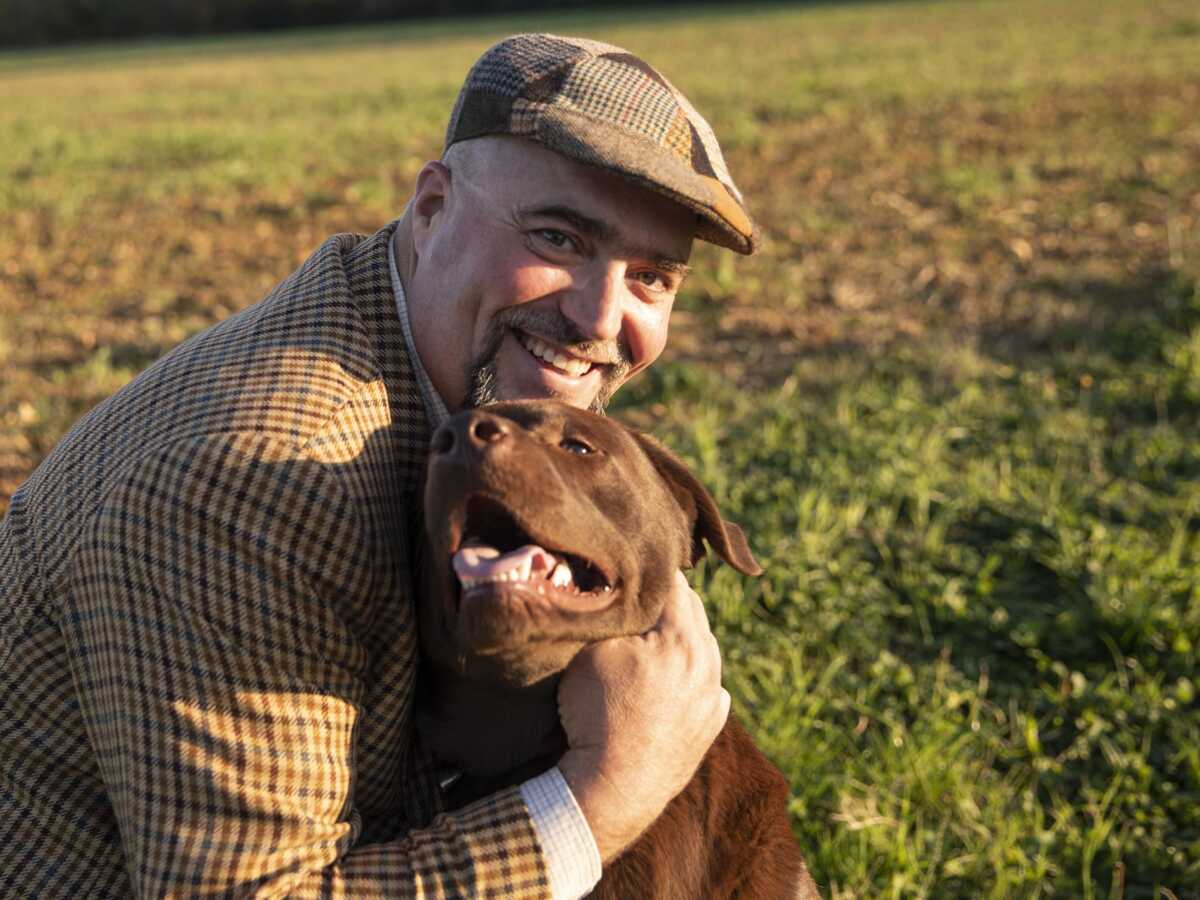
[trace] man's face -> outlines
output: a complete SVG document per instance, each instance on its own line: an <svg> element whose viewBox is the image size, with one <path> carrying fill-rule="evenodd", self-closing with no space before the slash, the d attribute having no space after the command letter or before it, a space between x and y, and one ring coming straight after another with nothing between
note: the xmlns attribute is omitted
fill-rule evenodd
<svg viewBox="0 0 1200 900"><path fill-rule="evenodd" d="M615 389L658 357L664 348L673 300L686 272L695 224L693 215L681 206L608 173L570 161L535 144L514 139L486 139L442 163L429 163L419 177L413 208L413 241L417 259L409 288L411 312L421 358L440 394L452 409L506 399L554 397L580 407L601 408Z"/></svg>

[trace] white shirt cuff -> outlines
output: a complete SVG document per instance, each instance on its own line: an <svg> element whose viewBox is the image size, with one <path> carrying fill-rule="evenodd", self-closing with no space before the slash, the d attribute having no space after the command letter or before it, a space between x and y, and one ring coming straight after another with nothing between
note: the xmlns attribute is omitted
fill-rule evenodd
<svg viewBox="0 0 1200 900"><path fill-rule="evenodd" d="M520 793L528 809L546 861L552 897L556 900L576 900L587 895L598 882L602 873L599 851L586 819L567 783L556 766L544 773L521 784Z"/></svg>

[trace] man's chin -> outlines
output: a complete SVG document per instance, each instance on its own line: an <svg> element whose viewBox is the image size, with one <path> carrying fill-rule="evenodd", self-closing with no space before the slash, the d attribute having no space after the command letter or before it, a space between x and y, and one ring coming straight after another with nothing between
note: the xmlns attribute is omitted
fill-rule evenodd
<svg viewBox="0 0 1200 900"><path fill-rule="evenodd" d="M603 382L598 379L590 379L593 383L589 384L585 382L576 386L557 384L552 382L567 380L550 377L540 378L534 377L506 378L506 373L501 369L497 374L492 401L554 399L582 409L591 409L598 412L605 404L596 402L602 394Z"/></svg>
<svg viewBox="0 0 1200 900"><path fill-rule="evenodd" d="M606 367L595 369L581 377L569 376L542 364L523 347L510 331L487 358L487 363L472 369L468 374L467 407L477 407L500 401L519 400L555 399L580 408L602 413L617 385Z"/></svg>
<svg viewBox="0 0 1200 900"><path fill-rule="evenodd" d="M579 408L597 410L598 393L594 390L582 391L564 391L545 384L514 384L508 385L501 382L497 387L492 402L516 400L527 400L550 399L557 400ZM602 410L604 404L598 404Z"/></svg>

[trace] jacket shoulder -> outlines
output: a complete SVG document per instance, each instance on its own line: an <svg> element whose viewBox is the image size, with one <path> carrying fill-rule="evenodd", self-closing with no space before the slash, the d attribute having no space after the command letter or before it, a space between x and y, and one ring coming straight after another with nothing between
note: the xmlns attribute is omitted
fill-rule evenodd
<svg viewBox="0 0 1200 900"><path fill-rule="evenodd" d="M13 497L13 507L36 517L40 545L48 551L47 574L56 569L57 556L68 553L78 521L96 506L114 480L148 453L192 439L219 434L253 434L300 450L329 426L372 432L389 415L382 380L378 340L371 333L372 322L362 314L363 298L355 295L355 265L360 267L367 245L377 256L386 251L386 240L349 235L332 236L262 300L183 342L82 418ZM373 398L364 415L344 417L337 414L366 393ZM378 285L369 302L377 306L382 299ZM359 444L357 435L344 435L343 442Z"/></svg>

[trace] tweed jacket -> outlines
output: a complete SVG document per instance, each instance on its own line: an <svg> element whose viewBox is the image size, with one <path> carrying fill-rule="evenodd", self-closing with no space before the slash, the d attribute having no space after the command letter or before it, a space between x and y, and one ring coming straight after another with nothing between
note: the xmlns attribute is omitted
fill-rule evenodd
<svg viewBox="0 0 1200 900"><path fill-rule="evenodd" d="M372 237L333 236L264 300L182 344L85 417L15 494L0 537L0 895L48 898L154 896L549 897L545 864L528 811L515 787L449 815L441 812L437 780L412 725L418 642L408 567L429 426L407 357L389 280L388 253L395 222Z"/></svg>

